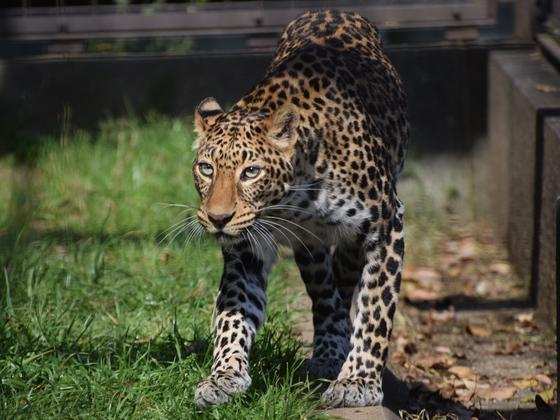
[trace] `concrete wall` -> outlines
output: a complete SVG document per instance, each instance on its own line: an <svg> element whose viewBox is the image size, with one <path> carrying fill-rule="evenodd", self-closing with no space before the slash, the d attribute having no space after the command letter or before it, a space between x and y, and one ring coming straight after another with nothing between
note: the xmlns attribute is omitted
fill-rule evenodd
<svg viewBox="0 0 560 420"><path fill-rule="evenodd" d="M491 54L489 62L489 100L488 177L485 188L488 201L485 206L487 219L494 225L499 236L506 244L510 258L517 272L528 284L532 301L538 304L538 316L552 327L556 316L555 271L552 254L556 248L553 209L557 191L559 159L556 154L557 146L553 139L556 125L548 126L548 118L560 115L560 77L552 66L536 52L498 52Z"/></svg>

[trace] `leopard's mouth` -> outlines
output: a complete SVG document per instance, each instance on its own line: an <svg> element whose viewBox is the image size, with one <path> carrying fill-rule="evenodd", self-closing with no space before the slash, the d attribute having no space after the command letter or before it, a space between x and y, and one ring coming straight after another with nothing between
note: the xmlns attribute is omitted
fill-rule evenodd
<svg viewBox="0 0 560 420"><path fill-rule="evenodd" d="M237 234L233 234L227 233L223 231L218 231L213 234L214 237L219 240L231 240L239 237L241 235Z"/></svg>
<svg viewBox="0 0 560 420"><path fill-rule="evenodd" d="M257 218L255 214L246 215L246 216L240 219L235 219L224 225L220 226L216 226L216 224L211 223L205 212L199 211L198 217L199 222L207 233L214 238L221 244L226 245L230 245L238 243L249 235L255 223Z"/></svg>

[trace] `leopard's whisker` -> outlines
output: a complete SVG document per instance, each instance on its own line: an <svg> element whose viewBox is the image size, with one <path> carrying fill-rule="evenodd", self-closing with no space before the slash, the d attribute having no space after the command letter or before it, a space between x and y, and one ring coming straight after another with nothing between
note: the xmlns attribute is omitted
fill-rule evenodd
<svg viewBox="0 0 560 420"><path fill-rule="evenodd" d="M196 207L185 204L179 203L157 203L155 204L160 205L166 207L178 207L188 209L196 210Z"/></svg>
<svg viewBox="0 0 560 420"><path fill-rule="evenodd" d="M285 210L290 211L299 212L307 214L312 215L313 213L307 210L297 206L287 205L275 205L271 206L268 206L261 209L256 212L256 213L260 213L269 210Z"/></svg>
<svg viewBox="0 0 560 420"><path fill-rule="evenodd" d="M257 238L257 235L261 237L262 237L262 235L259 230L256 224L253 224L250 229L247 229L248 234L249 234L253 237L254 237L256 245L258 250L261 251L261 255L264 259L264 253L263 255L262 250L259 246L260 243ZM255 232L251 232L251 229L255 230L253 231Z"/></svg>
<svg viewBox="0 0 560 420"><path fill-rule="evenodd" d="M184 219L183 219L178 222L174 224L169 228L164 231L165 234L159 242L158 241L158 246L162 244L166 239L172 235L177 232L181 233L181 230L194 221L197 221L192 217ZM176 235L168 242L170 243L175 239Z"/></svg>
<svg viewBox="0 0 560 420"><path fill-rule="evenodd" d="M292 235L301 245L307 252L313 260L313 256L311 252L307 246L304 242L297 234L287 227L280 224L276 224L275 222L266 221L265 224L266 225L282 234L286 237L282 230L283 229ZM287 239L290 244L293 242L288 239Z"/></svg>
<svg viewBox="0 0 560 420"><path fill-rule="evenodd" d="M179 235L188 231L193 228L197 224L198 220L194 219L191 220L185 223L181 226L179 231L176 231L171 240L169 241L172 241Z"/></svg>
<svg viewBox="0 0 560 420"><path fill-rule="evenodd" d="M271 251L274 251L277 247L276 241L275 240L273 236L266 230L256 223L254 226L255 227L255 231L259 233L260 235L271 249ZM263 258L264 260L264 256L263 254Z"/></svg>
<svg viewBox="0 0 560 420"><path fill-rule="evenodd" d="M197 230L197 233L195 235L195 241L200 241L205 231L203 227L199 224L195 229Z"/></svg>
<svg viewBox="0 0 560 420"><path fill-rule="evenodd" d="M277 230L281 230L278 228L281 228L285 230L297 239L298 241L304 248L307 251L311 258L313 258L313 255L302 239L290 229L287 227L279 223L270 221L271 220L266 220L266 221L261 219L261 222L267 225L276 229Z"/></svg>
<svg viewBox="0 0 560 420"><path fill-rule="evenodd" d="M257 249L258 249L262 259L265 260L265 254L262 246L259 245L261 244L260 241L258 239L257 235L259 235L264 240L265 244L266 245L270 247L272 245L270 245L265 237L262 232L260 232L257 230L256 229L254 233L255 237L255 241L257 245Z"/></svg>
<svg viewBox="0 0 560 420"><path fill-rule="evenodd" d="M295 205L285 204L274 204L276 205L272 205L264 207L258 210L257 212L260 212L269 209L273 209L281 207L286 208L290 208L296 210L304 210L300 207Z"/></svg>
<svg viewBox="0 0 560 420"><path fill-rule="evenodd" d="M249 243L251 250L252 255L254 255L256 254L255 250L255 246L257 249L259 248L257 243L253 244L253 241L254 239L251 232L247 229L248 230L242 231L242 237L244 237Z"/></svg>
<svg viewBox="0 0 560 420"><path fill-rule="evenodd" d="M198 224L191 228L191 233L192 237L184 244L184 247L190 246L192 244L198 243L201 238L204 231L203 227L199 224Z"/></svg>
<svg viewBox="0 0 560 420"><path fill-rule="evenodd" d="M316 181L311 183L305 184L296 184L290 185L290 189L292 187L318 187L316 186L321 185L322 182L325 182L321 180L320 181Z"/></svg>
<svg viewBox="0 0 560 420"><path fill-rule="evenodd" d="M273 228L281 234L286 240L288 244L291 244L291 240L285 235L283 231L277 228L276 228L272 225L267 225L272 228ZM263 223L261 226L261 221L257 221L257 223L256 225L260 228L258 229L267 230L268 232L268 227Z"/></svg>
<svg viewBox="0 0 560 420"><path fill-rule="evenodd" d="M316 239L323 244L323 240L320 238L314 233L308 229L301 225L297 223L287 219L275 216L263 216L264 218L269 219L273 219L282 221L298 227L308 234Z"/></svg>
<svg viewBox="0 0 560 420"><path fill-rule="evenodd" d="M176 232L170 240L170 243L174 242L175 240L179 235L187 233L188 235L194 229L196 225L195 225L192 220L189 224L184 225L181 229Z"/></svg>
<svg viewBox="0 0 560 420"><path fill-rule="evenodd" d="M163 232L166 232L172 229L178 225L180 225L180 224L193 219L197 217L196 215L194 215L184 218L182 218L178 221L174 223L168 228Z"/></svg>
<svg viewBox="0 0 560 420"><path fill-rule="evenodd" d="M201 226L196 224L195 224L190 226L193 226L191 227L190 227L190 231L187 236L183 243L183 248L185 248L188 246L195 236L197 231L197 228Z"/></svg>

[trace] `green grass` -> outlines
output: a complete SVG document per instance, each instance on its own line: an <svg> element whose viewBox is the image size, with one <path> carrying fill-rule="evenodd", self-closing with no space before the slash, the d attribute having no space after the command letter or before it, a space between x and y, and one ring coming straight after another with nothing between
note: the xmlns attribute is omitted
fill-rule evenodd
<svg viewBox="0 0 560 420"><path fill-rule="evenodd" d="M192 132L182 121L150 117L145 121L108 121L96 134L77 132L67 139L45 139L30 163L23 165L8 157L0 158L0 173L4 181L0 186L0 320L0 418L201 418L278 419L312 417L317 405L306 384L298 383L294 372L301 361L298 343L291 333L290 303L295 297L285 293L285 278L291 266L280 262L272 275L269 290L270 307L266 323L253 348L251 358L253 385L247 394L222 407L199 410L193 404L194 386L209 373L211 359L210 328L214 299L221 273L221 257L217 244L205 238L185 248L183 235L171 243L160 243L162 232L182 217L177 210L157 203L197 203L190 173Z"/></svg>

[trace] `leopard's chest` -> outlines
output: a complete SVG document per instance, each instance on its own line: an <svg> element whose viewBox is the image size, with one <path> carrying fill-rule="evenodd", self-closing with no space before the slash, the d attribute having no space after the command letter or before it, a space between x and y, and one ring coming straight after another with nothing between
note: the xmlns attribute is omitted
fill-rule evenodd
<svg viewBox="0 0 560 420"><path fill-rule="evenodd" d="M342 241L354 240L360 231L364 222L370 218L370 212L358 199L338 191L330 191L322 189L313 195L315 199L310 199L308 191L302 191L291 195L289 199L283 202L284 210L268 214L263 216L263 222L268 223L269 229L279 243L286 245L295 245L303 243L321 243L325 245L334 245Z"/></svg>

